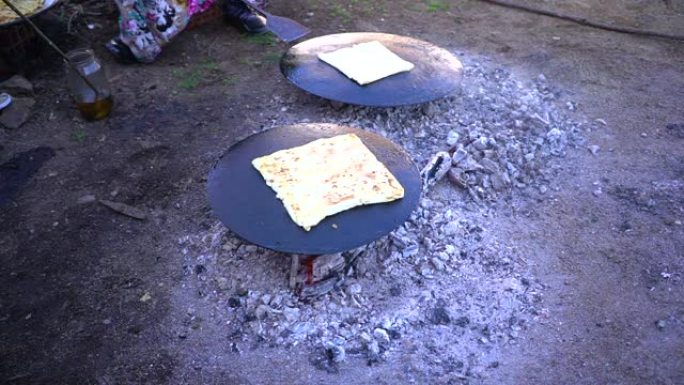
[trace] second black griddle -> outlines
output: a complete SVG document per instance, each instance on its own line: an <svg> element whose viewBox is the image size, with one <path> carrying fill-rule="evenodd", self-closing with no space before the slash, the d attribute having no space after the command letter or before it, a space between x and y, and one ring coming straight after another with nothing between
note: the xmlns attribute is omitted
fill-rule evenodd
<svg viewBox="0 0 684 385"><path fill-rule="evenodd" d="M356 32L327 35L307 40L292 47L281 58L280 67L283 74L290 82L307 92L331 100L350 104L377 107L386 107L418 104L438 99L455 91L461 82L462 66L459 60L448 51L425 41L403 36L381 33ZM317 55L368 41L378 41L401 58L416 65L411 71L396 74L369 84L361 86L330 65L320 60Z"/></svg>
<svg viewBox="0 0 684 385"><path fill-rule="evenodd" d="M300 124L279 127L253 135L235 144L226 152L209 173L208 190L210 203L216 215L231 231L250 242L263 247L282 252L309 255L320 255L346 251L372 242L392 231L406 221L419 202L421 191L421 181L418 170L406 152L400 147L380 135L350 127L328 124ZM251 164L252 159L280 150L302 145L317 139L331 137L354 132L399 181L405 190L405 196L401 199L388 203L360 206L328 217L307 232L294 223L273 190L266 184L261 175Z"/></svg>

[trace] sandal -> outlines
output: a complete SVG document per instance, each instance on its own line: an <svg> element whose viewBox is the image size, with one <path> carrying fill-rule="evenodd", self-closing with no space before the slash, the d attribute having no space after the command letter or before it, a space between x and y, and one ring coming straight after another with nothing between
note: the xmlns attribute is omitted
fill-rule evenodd
<svg viewBox="0 0 684 385"><path fill-rule="evenodd" d="M117 37L110 40L105 46L110 53L114 56L116 60L123 64L130 64L139 62L129 47L124 43Z"/></svg>
<svg viewBox="0 0 684 385"><path fill-rule="evenodd" d="M7 107L12 103L12 96L7 93L0 93L0 111L4 110Z"/></svg>

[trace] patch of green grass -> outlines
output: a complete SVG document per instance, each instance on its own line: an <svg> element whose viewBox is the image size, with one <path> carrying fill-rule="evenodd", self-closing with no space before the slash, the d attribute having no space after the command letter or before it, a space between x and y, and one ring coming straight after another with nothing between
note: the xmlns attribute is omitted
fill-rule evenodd
<svg viewBox="0 0 684 385"><path fill-rule="evenodd" d="M211 61L206 61L186 70L174 70L173 74L178 80L177 86L184 89L189 90L195 89L206 79L214 77L221 74L221 70L217 62Z"/></svg>
<svg viewBox="0 0 684 385"><path fill-rule="evenodd" d="M442 0L429 0L425 2L428 12L445 12L449 10L449 5L446 1Z"/></svg>
<svg viewBox="0 0 684 385"><path fill-rule="evenodd" d="M263 60L267 62L271 62L271 63L275 62L279 62L281 57L281 54L277 52L269 52L263 56Z"/></svg>
<svg viewBox="0 0 684 385"><path fill-rule="evenodd" d="M240 79L240 77L236 75L227 75L223 78L222 83L227 86L231 86L237 83Z"/></svg>
<svg viewBox="0 0 684 385"><path fill-rule="evenodd" d="M378 15L377 8L379 5L377 1L373 0L351 0L350 2L351 8L350 6L352 12L366 16Z"/></svg>
<svg viewBox="0 0 684 385"><path fill-rule="evenodd" d="M86 131L82 129L78 129L74 131L73 131L71 137L73 141L81 143L82 142L86 139L88 135Z"/></svg>
<svg viewBox="0 0 684 385"><path fill-rule="evenodd" d="M187 71L175 71L175 75L179 78L178 87L188 90L196 88L201 82L203 77L199 69L195 68Z"/></svg>
<svg viewBox="0 0 684 385"><path fill-rule="evenodd" d="M274 46L277 44L277 40L272 34L244 34L242 35L245 40L251 44L259 45L264 46Z"/></svg>
<svg viewBox="0 0 684 385"><path fill-rule="evenodd" d="M260 60L251 58L243 57L245 58L241 58L238 60L240 64L250 66L258 66L262 64L262 63Z"/></svg>
<svg viewBox="0 0 684 385"><path fill-rule="evenodd" d="M350 21L352 17L351 14L344 6L337 3L334 3L332 6L331 15L338 18L342 19L342 21L346 23Z"/></svg>
<svg viewBox="0 0 684 385"><path fill-rule="evenodd" d="M200 68L204 71L208 71L215 72L220 71L220 68L217 62L212 61L208 61L201 64L200 63Z"/></svg>

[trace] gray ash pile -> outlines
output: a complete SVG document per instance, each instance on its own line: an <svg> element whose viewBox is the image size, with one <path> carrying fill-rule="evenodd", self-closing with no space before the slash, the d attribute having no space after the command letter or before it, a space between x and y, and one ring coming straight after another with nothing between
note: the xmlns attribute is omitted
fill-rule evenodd
<svg viewBox="0 0 684 385"><path fill-rule="evenodd" d="M525 246L504 239L496 233L497 201L509 199L522 189L544 194L555 172L554 160L583 143L581 133L591 126L569 118L576 114L574 103L562 101L541 76L528 84L515 79L510 73L472 60L466 60L463 88L450 97L421 106L381 109L344 106L322 108L321 121L359 127L383 134L405 148L422 167L437 154L447 161L445 169L433 176L417 210L406 223L390 235L364 247L324 259L346 267L320 296L298 297L288 286L290 256L245 243L218 224L202 234L183 237L179 243L186 265L185 285L201 297L202 317L223 328L235 353L259 343L283 349L304 346L311 350L314 367L335 372L346 360L361 360L374 365L395 354L410 355L438 381L460 380L485 376L488 369L498 366L498 352L507 345L517 343L522 331L547 314L543 306L544 285L535 279L525 258ZM189 309L187 319L178 329L179 335L191 334L199 309ZM287 109L281 100L274 100L273 112ZM274 125L292 124L285 116L281 121L274 116Z"/></svg>

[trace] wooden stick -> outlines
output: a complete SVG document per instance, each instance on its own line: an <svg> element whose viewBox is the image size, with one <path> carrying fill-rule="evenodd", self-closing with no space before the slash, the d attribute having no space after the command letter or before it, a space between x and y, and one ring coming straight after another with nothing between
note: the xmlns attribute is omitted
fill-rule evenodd
<svg viewBox="0 0 684 385"><path fill-rule="evenodd" d="M67 63L84 81L95 93L95 99L97 100L100 95L99 91L97 89L89 79L82 73L78 69L63 51L44 34L36 25L8 0L1 0L25 22L29 24L41 38L47 42L54 50L58 52Z"/></svg>
<svg viewBox="0 0 684 385"><path fill-rule="evenodd" d="M294 289L296 286L298 272L300 264L299 255L297 254L292 254L291 257L291 263L289 281L289 285L291 289Z"/></svg>
<svg viewBox="0 0 684 385"><path fill-rule="evenodd" d="M563 20L570 21L582 25L614 32L662 38L680 41L684 41L684 36L673 35L651 31L647 31L626 27L614 26L598 22L591 21L580 17L564 15L553 12L522 5L516 4L503 0L479 0L479 1L504 7L532 13L557 18Z"/></svg>

